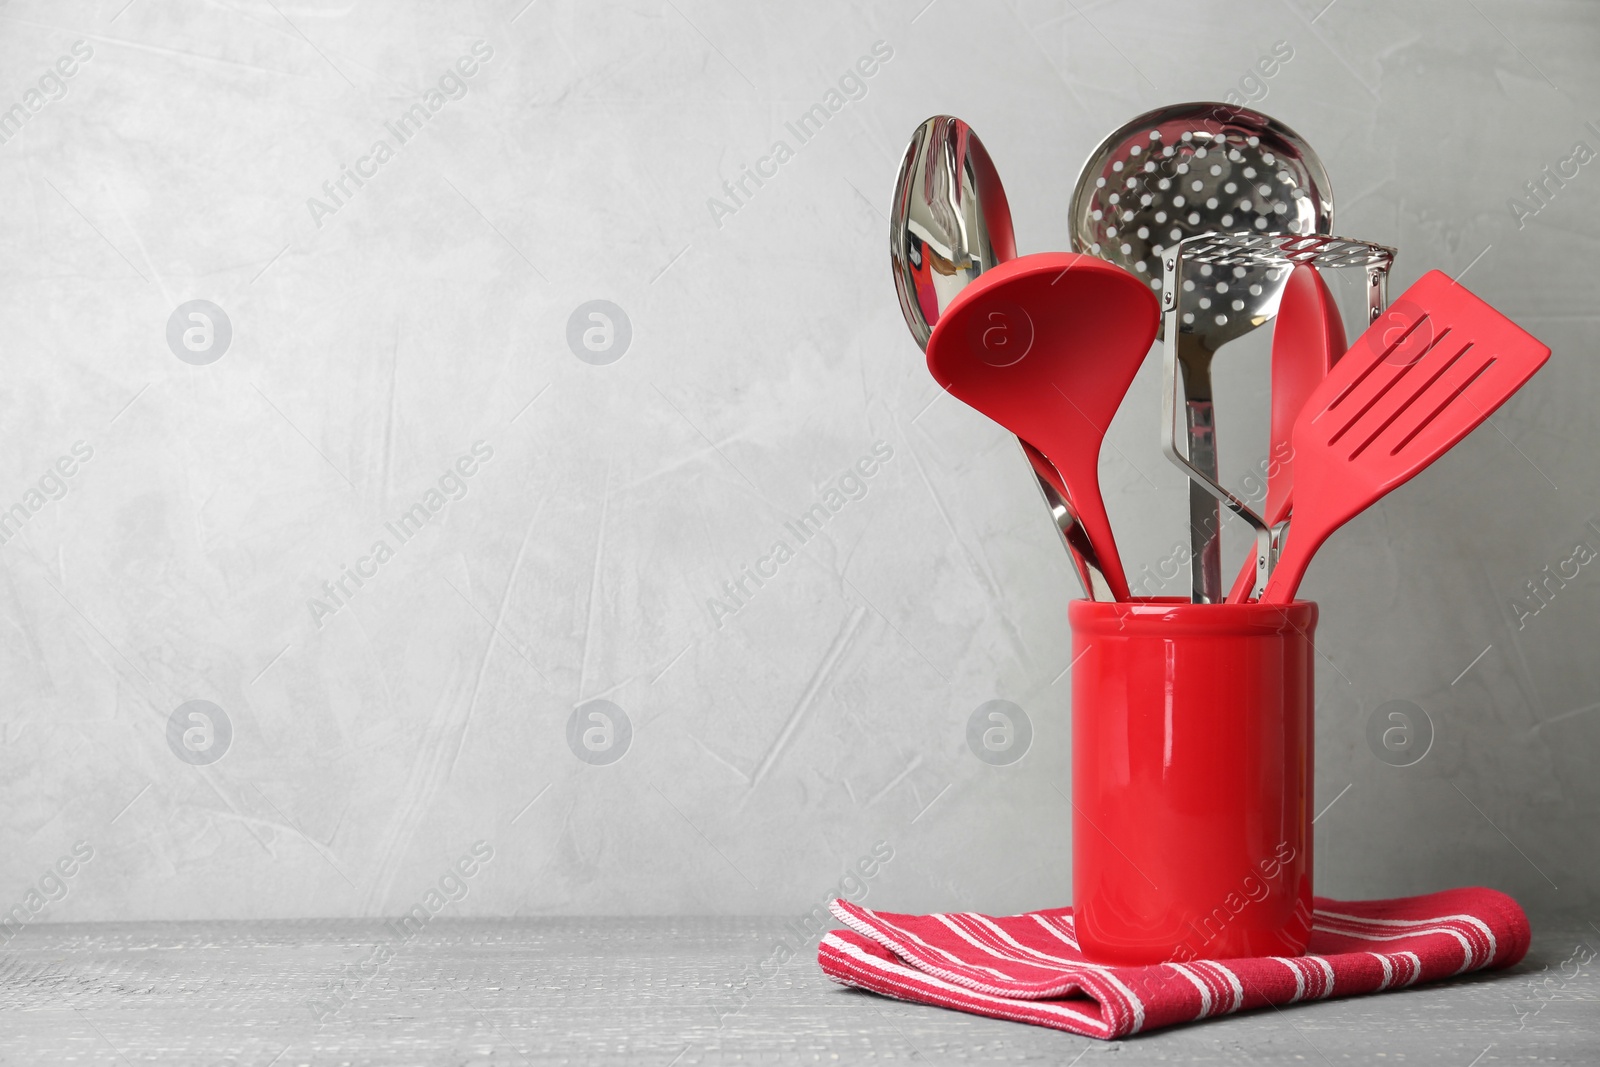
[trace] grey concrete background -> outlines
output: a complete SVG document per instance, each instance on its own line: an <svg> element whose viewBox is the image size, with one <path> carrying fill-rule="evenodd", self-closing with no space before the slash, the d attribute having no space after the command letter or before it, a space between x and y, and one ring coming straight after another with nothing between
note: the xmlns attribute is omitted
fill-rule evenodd
<svg viewBox="0 0 1600 1067"><path fill-rule="evenodd" d="M1320 151L1334 180L1337 232L1398 245L1397 287L1435 266L1454 274L1555 348L1535 382L1447 458L1331 540L1303 589L1320 603L1317 889L1333 896L1395 895L1479 882L1510 890L1536 915L1595 906L1600 680L1591 568L1534 600L1526 587L1600 539L1595 310L1600 172L1588 164L1534 202L1524 185L1600 142L1600 6L1571 2L1022 3L738 4L703 0L300 3L287 0L15 0L0 7L0 108L21 107L0 146L0 312L7 327L0 507L21 506L1 548L0 909L21 903L35 920L395 916L437 889L455 915L803 912L837 889L898 909L1022 910L1070 901L1067 567L1009 437L935 388L899 318L888 273L885 211L904 140L926 115L949 111L974 123L1005 176L1025 252L1067 247L1067 200L1081 160L1103 134L1149 106L1237 94L1296 127ZM1130 573L1156 572L1183 536L1183 483L1158 454L1155 360L1135 383L1104 456L1105 489ZM1219 360L1223 467L1237 482L1265 452L1265 338ZM1011 764L980 761L966 743L970 717L992 699L1021 707L1032 739ZM709 603L783 539L796 553L740 602ZM801 546L784 524L843 488L825 532ZM785 141L778 171L734 203L723 188ZM839 111L804 144L786 126L834 90ZM1412 747L1368 744L1368 721L1409 715ZM840 877L880 842L893 854L863 886ZM632 338L599 321L573 315L593 299L621 308ZM404 540L387 527L420 502L428 522ZM1269 79L1251 73L1279 40L1294 53ZM428 118L402 142L389 127L419 101ZM449 873L476 846L493 852L467 879ZM871 478L840 481L878 447ZM871 78L844 78L878 47Z"/></svg>

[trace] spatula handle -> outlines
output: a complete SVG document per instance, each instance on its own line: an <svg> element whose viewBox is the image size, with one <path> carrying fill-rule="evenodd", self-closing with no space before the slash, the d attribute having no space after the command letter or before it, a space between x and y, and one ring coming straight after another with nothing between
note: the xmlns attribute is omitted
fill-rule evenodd
<svg viewBox="0 0 1600 1067"><path fill-rule="evenodd" d="M1264 589L1260 602L1284 605L1294 601L1299 585L1312 558L1325 539L1325 535L1319 536L1320 524L1296 521L1291 527L1285 544Z"/></svg>

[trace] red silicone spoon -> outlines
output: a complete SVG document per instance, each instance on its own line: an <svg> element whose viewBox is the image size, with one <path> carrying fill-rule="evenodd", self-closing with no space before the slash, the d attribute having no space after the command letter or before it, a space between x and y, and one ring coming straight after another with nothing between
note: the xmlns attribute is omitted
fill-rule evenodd
<svg viewBox="0 0 1600 1067"><path fill-rule="evenodd" d="M1432 463L1485 420L1545 362L1551 350L1446 275L1432 270L1406 291L1377 322L1368 328L1310 397L1296 421L1292 439L1295 462L1294 518L1290 535L1261 599L1263 603L1290 603L1314 553L1335 529Z"/></svg>
<svg viewBox="0 0 1600 1067"><path fill-rule="evenodd" d="M1293 481L1292 431L1300 410L1348 347L1339 310L1326 283L1315 267L1304 263L1294 268L1281 297L1274 329L1271 358L1271 417L1266 499L1262 517L1274 528L1290 516ZM1231 603L1243 602L1253 590L1256 568L1253 554L1241 569L1228 598Z"/></svg>
<svg viewBox="0 0 1600 1067"><path fill-rule="evenodd" d="M1083 529L1099 558L1114 598L1125 601L1130 595L1099 489L1098 460L1104 434L1157 333L1158 303L1147 286L1125 270L1097 258L1071 253L1041 253L1015 259L985 271L944 310L927 344L927 367L942 387L1040 451L1057 471Z"/></svg>

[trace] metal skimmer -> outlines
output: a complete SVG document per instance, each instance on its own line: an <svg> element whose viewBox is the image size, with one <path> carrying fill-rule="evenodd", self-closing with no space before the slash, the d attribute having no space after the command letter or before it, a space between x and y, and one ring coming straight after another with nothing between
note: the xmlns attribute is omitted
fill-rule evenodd
<svg viewBox="0 0 1600 1067"><path fill-rule="evenodd" d="M1262 113L1221 103L1201 102L1167 106L1140 116L1112 133L1087 160L1070 205L1074 247L1125 267L1160 292L1165 284L1162 255L1183 239L1210 233L1316 235L1331 229L1333 204L1327 173L1311 148L1292 130ZM1225 266L1207 263L1186 277L1178 294L1177 345L1185 398L1186 430L1181 466L1214 484L1217 477L1210 362L1221 345L1267 322L1274 314L1289 272L1264 263L1242 262ZM1192 600L1209 603L1221 602L1220 515L1216 498L1205 484L1190 483Z"/></svg>

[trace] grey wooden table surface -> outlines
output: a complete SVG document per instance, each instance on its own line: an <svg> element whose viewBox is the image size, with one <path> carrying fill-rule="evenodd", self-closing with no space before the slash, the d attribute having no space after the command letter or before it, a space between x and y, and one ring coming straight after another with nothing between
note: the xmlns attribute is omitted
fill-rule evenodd
<svg viewBox="0 0 1600 1067"><path fill-rule="evenodd" d="M885 999L836 986L822 977L808 953L736 998L730 993L767 957L782 920L708 919L607 919L437 920L415 937L398 941L382 923L358 921L45 925L25 928L0 950L0 1060L18 1064L159 1064L182 1065L635 1063L656 1065L880 1062L1116 1064L1398 1063L1483 1067L1498 1063L1600 1064L1600 932L1582 921L1539 927L1528 959L1514 970L1377 996L1266 1010L1109 1043Z"/></svg>

